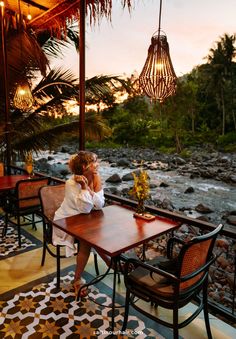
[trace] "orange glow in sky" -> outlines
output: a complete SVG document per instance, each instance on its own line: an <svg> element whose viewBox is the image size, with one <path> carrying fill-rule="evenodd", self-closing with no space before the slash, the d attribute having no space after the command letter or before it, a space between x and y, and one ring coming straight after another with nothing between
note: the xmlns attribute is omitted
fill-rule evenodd
<svg viewBox="0 0 236 339"><path fill-rule="evenodd" d="M127 9L123 10L120 1L113 1L112 24L104 17L100 26L90 27L89 22L89 18L87 18L86 36L86 77L89 78L96 75L130 75L136 71L140 74L147 56L147 51L150 44L152 35L158 28L159 0L135 0L135 7L130 14ZM236 0L163 0L161 28L166 34L170 49L171 60L177 76L180 76L191 71L193 67L206 62L204 58L208 55L210 48L215 47L214 42L218 41L220 36L222 36L226 33L231 35L236 33L236 23L235 19L236 9ZM54 62L54 64L62 66L66 69L71 68L74 73L78 76L79 63L78 56L72 47L65 51L65 58Z"/></svg>

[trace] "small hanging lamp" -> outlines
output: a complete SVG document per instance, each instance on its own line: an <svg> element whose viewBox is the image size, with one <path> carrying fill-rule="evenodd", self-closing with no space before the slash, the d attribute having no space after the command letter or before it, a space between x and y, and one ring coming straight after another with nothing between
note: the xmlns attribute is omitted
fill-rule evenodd
<svg viewBox="0 0 236 339"><path fill-rule="evenodd" d="M34 100L28 81L24 76L25 79L20 81L17 86L15 94L13 99L13 103L15 107L23 111L29 111L29 110L32 106L34 102ZM22 61L23 59L23 50L22 52L23 46L22 37L23 27L23 23L21 11L20 0L18 0L19 16L19 24L20 44L20 56Z"/></svg>
<svg viewBox="0 0 236 339"><path fill-rule="evenodd" d="M177 78L172 64L169 52L169 47L166 36L161 30L161 20L162 0L160 0L159 21L158 33L156 36L155 32L151 39L151 44L148 50L148 55L144 66L139 78L140 87L141 87L146 95L154 100L158 100L162 102L168 97L175 94L176 88L176 82Z"/></svg>
<svg viewBox="0 0 236 339"><path fill-rule="evenodd" d="M27 80L26 80L18 84L14 97L13 102L15 107L23 111L28 111L32 106L34 102L34 98L33 97Z"/></svg>

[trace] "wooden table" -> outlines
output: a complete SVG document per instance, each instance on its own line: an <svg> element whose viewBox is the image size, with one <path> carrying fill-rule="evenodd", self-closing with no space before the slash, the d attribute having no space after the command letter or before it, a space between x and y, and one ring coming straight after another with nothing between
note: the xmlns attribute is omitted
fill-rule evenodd
<svg viewBox="0 0 236 339"><path fill-rule="evenodd" d="M117 260L120 254L145 242L163 234L172 231L180 226L180 223L169 219L156 216L155 220L151 221L147 221L133 217L134 210L118 205L112 205L103 208L102 210L97 211L93 210L90 214L80 214L54 221L54 226L62 230L76 238L76 239L85 241L94 248L98 249L111 257L115 266L113 284L112 309L112 331L114 328L114 316L115 300L116 278L116 270Z"/></svg>
<svg viewBox="0 0 236 339"><path fill-rule="evenodd" d="M20 180L28 179L29 177L28 173L23 175L13 175L1 176L0 179L0 191L7 191L15 188L17 182Z"/></svg>
<svg viewBox="0 0 236 339"><path fill-rule="evenodd" d="M81 214L54 221L54 226L59 228L77 239L85 241L93 247L102 251L109 256L114 257L136 246L179 227L179 222L157 216L154 221L147 221L133 217L134 210L118 205L111 205L97 211L93 210L90 214Z"/></svg>

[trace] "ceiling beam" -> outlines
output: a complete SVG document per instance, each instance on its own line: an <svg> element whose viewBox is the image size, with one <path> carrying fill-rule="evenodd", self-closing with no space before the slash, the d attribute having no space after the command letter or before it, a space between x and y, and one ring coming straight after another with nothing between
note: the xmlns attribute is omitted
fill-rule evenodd
<svg viewBox="0 0 236 339"><path fill-rule="evenodd" d="M23 2L37 8L45 11L49 10L49 8L42 5L34 1L30 0L20 0Z"/></svg>

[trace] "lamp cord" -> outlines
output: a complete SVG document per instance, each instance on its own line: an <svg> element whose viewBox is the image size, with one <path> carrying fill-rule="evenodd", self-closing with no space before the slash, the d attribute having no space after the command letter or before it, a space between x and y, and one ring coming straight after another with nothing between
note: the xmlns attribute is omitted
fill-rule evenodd
<svg viewBox="0 0 236 339"><path fill-rule="evenodd" d="M18 0L18 4L19 18L19 26L21 30L22 28L22 18L21 7L20 0Z"/></svg>
<svg viewBox="0 0 236 339"><path fill-rule="evenodd" d="M158 31L158 36L160 36L161 26L161 19L162 5L162 0L160 0L159 14L159 18Z"/></svg>

